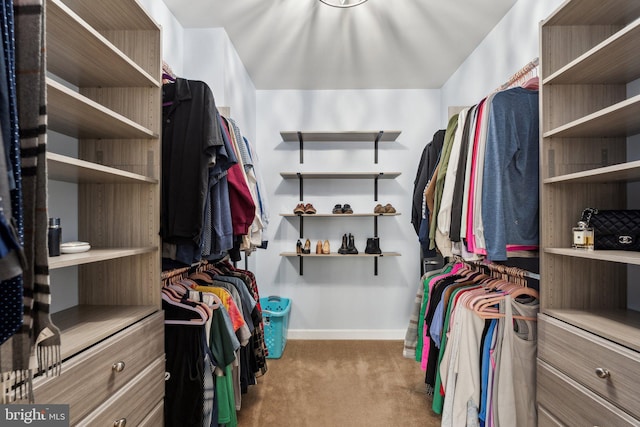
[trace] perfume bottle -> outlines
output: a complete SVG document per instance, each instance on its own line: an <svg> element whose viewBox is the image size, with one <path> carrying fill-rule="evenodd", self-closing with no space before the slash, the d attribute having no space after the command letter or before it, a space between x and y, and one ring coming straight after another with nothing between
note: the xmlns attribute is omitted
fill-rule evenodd
<svg viewBox="0 0 640 427"><path fill-rule="evenodd" d="M573 248L587 250L594 250L594 232L593 227L590 227L587 222L583 221L579 221L576 227L573 227Z"/></svg>

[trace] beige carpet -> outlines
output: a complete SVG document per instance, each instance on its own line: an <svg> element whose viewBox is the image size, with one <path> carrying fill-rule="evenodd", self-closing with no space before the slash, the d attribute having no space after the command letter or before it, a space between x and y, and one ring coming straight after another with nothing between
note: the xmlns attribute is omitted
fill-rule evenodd
<svg viewBox="0 0 640 427"><path fill-rule="evenodd" d="M431 411L431 399L426 396L424 384L424 375L417 362L402 357L403 342L399 341L321 341L289 340L281 359L268 359L268 373L258 379L258 384L249 388L249 392L243 396L242 408L238 415L239 427L263 427L267 426L292 427L347 427L385 427L440 426L440 418Z"/></svg>

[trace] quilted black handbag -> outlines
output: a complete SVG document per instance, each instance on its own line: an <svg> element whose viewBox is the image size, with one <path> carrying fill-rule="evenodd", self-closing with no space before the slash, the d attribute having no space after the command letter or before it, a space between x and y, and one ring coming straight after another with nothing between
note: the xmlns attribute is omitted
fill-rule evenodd
<svg viewBox="0 0 640 427"><path fill-rule="evenodd" d="M594 249L599 250L617 250L640 251L640 210L600 210L592 208L587 208L583 213L583 220L594 229Z"/></svg>

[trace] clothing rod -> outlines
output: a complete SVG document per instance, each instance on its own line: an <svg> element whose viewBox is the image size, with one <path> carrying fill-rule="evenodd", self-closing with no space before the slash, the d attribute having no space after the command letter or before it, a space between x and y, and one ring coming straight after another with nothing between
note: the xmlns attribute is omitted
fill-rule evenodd
<svg viewBox="0 0 640 427"><path fill-rule="evenodd" d="M496 91L500 91L506 89L514 83L533 70L539 65L539 58L537 57L531 61L510 77L506 83L499 87Z"/></svg>

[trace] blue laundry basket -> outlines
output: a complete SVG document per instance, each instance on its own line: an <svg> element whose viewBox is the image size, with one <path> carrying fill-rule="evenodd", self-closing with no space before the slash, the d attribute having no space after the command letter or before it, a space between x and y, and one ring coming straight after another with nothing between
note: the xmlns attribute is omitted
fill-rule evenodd
<svg viewBox="0 0 640 427"><path fill-rule="evenodd" d="M260 298L260 303L262 310L264 325L265 339L269 355L266 357L276 359L281 357L286 344L291 303L290 299L277 296L269 296L265 298Z"/></svg>

